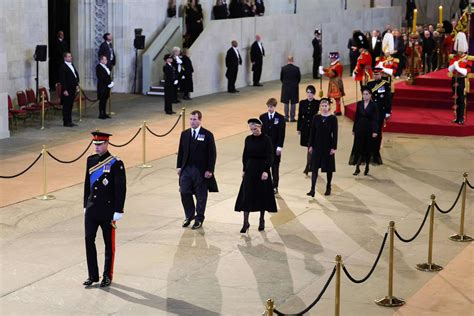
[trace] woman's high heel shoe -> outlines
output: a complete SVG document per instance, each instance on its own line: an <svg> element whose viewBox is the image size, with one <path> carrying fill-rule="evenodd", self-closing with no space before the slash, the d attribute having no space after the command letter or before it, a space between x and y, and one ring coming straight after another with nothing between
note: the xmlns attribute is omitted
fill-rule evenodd
<svg viewBox="0 0 474 316"><path fill-rule="evenodd" d="M260 220L258 228L258 231L264 231L265 227L265 220Z"/></svg>
<svg viewBox="0 0 474 316"><path fill-rule="evenodd" d="M359 175L360 171L359 167L357 166L354 173L352 174L355 176Z"/></svg>
<svg viewBox="0 0 474 316"><path fill-rule="evenodd" d="M316 191L312 190L310 191L305 195L310 196L314 198L315 192Z"/></svg>
<svg viewBox="0 0 474 316"><path fill-rule="evenodd" d="M244 223L244 224L240 231L241 234L244 234L248 232L250 225L249 223Z"/></svg>
<svg viewBox="0 0 474 316"><path fill-rule="evenodd" d="M365 169L364 174L366 177L369 173L369 169L368 165Z"/></svg>

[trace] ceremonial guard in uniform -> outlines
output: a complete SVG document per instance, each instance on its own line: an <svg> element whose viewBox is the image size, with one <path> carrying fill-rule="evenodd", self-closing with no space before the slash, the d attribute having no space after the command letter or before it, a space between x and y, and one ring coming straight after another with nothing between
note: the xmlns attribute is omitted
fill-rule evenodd
<svg viewBox="0 0 474 316"><path fill-rule="evenodd" d="M331 52L329 55L330 60L330 64L328 68L323 68L320 65L319 73L329 78L328 90L327 95L328 98L334 98L336 102L336 109L334 113L336 116L342 115L341 106L341 98L345 95L343 82L342 78L343 70L343 66L340 61L340 57L338 52Z"/></svg>
<svg viewBox="0 0 474 316"><path fill-rule="evenodd" d="M306 149L307 155L307 159L306 166L303 172L307 175L310 171L311 155L307 150L311 126L312 121L314 116L318 113L320 101L314 98L316 89L313 85L309 85L306 87L307 99L301 100L300 99L299 106L297 125L297 130L300 137L300 145Z"/></svg>
<svg viewBox="0 0 474 316"><path fill-rule="evenodd" d="M115 222L121 219L123 215L126 192L126 181L125 168L123 163L118 157L111 155L107 149L111 134L96 131L92 133L96 150L96 154L89 156L87 160L87 167L84 186L84 197L85 233L85 241L88 271L89 277L82 285L89 286L99 281L99 274L95 241L96 235L99 225L101 228L105 246L105 255L103 277L100 287L105 287L110 285L113 278L115 247Z"/></svg>
<svg viewBox="0 0 474 316"><path fill-rule="evenodd" d="M370 52L368 51L369 47L369 43L367 37L361 32L354 32L353 39L358 49L360 54L357 60L357 63L352 75L356 82L360 82L361 85L365 85L367 81L373 77L372 66L372 58Z"/></svg>
<svg viewBox="0 0 474 316"><path fill-rule="evenodd" d="M472 68L472 62L467 54L468 50L468 45L465 33L461 32L458 32L454 44L454 50L458 53L450 60L450 64L448 68L449 74L452 78L452 90L454 95L455 103L456 118L453 122L460 125L464 125L465 99L465 81Z"/></svg>
<svg viewBox="0 0 474 316"><path fill-rule="evenodd" d="M172 64L173 58L169 53L164 56L165 64L163 67L164 79L164 109L166 114L170 115L175 114L172 107L173 100L175 96L175 90L178 84L178 77L175 69Z"/></svg>
<svg viewBox="0 0 474 316"><path fill-rule="evenodd" d="M376 58L376 68L382 68L382 75L383 79L389 82L391 90L391 96L392 98L395 91L395 89L393 77L397 72L400 61L398 58L394 58L391 54L393 54L394 50L394 39L392 33L386 33L383 40L383 49L384 55Z"/></svg>
<svg viewBox="0 0 474 316"><path fill-rule="evenodd" d="M375 102L378 108L378 113L377 136L373 142L373 148L371 157L372 163L377 165L383 163L380 153L381 144L382 140L382 130L384 126L386 121L390 118L391 114L391 88L390 83L382 78L382 73L384 69L375 67L374 70L374 80L368 82L367 87L371 90L372 94L372 101Z"/></svg>

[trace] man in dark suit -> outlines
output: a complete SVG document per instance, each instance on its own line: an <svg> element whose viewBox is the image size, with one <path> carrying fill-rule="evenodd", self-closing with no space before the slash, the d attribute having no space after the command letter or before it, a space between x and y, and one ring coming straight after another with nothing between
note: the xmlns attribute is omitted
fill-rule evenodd
<svg viewBox="0 0 474 316"><path fill-rule="evenodd" d="M281 98L281 102L284 103L285 121L295 122L295 117L296 105L299 101L299 83L301 79L301 74L299 68L293 64L294 61L293 56L289 55L287 59L288 64L282 67L280 77L282 83ZM289 108L289 104L291 104L291 108Z"/></svg>
<svg viewBox="0 0 474 316"><path fill-rule="evenodd" d="M372 68L375 68L376 58L381 56L382 54L382 40L380 36L380 31L376 30L372 30L372 34L370 46L370 53L372 57Z"/></svg>
<svg viewBox="0 0 474 316"><path fill-rule="evenodd" d="M242 63L242 59L239 52L237 48L239 44L235 40L231 42L232 46L226 53L225 64L227 68L226 75L227 80L228 78L228 86L227 91L230 93L235 93L240 91L235 89L235 83L237 78L238 68Z"/></svg>
<svg viewBox="0 0 474 316"><path fill-rule="evenodd" d="M106 287L110 285L113 278L113 272L115 252L115 222L123 217L125 199L126 195L126 181L125 168L123 162L117 157L110 154L107 148L111 134L96 131L98 132L92 132L96 154L89 156L87 160L87 166L84 187L84 198L83 202L85 221L84 219L86 252L88 272L88 279L82 284L87 287L99 281L99 273L97 261L97 253L95 243L95 239L99 225L101 228L105 246L105 255L103 277L100 287Z"/></svg>
<svg viewBox="0 0 474 316"><path fill-rule="evenodd" d="M112 70L116 63L116 55L113 48L112 43L112 35L109 33L105 33L103 36L104 41L100 46L98 54L98 57L102 56L106 56L108 61L107 66L111 71L113 71Z"/></svg>
<svg viewBox="0 0 474 316"><path fill-rule="evenodd" d="M319 79L321 78L319 72L319 67L321 64L322 47L321 46L321 34L320 30L316 29L314 33L314 37L312 41L313 51L313 79Z"/></svg>
<svg viewBox="0 0 474 316"><path fill-rule="evenodd" d="M178 84L178 79L175 68L172 64L173 60L173 56L171 54L167 54L164 56L165 64L163 67L164 79L164 109L166 114L171 115L177 113L173 111L172 106L173 100L175 96L175 88Z"/></svg>
<svg viewBox="0 0 474 316"><path fill-rule="evenodd" d="M58 31L56 40L52 50L50 51L51 55L50 68L50 88L53 89L55 88L55 85L58 81L58 76L57 72L60 66L63 62L63 54L69 51L69 46L64 37L64 31Z"/></svg>
<svg viewBox="0 0 474 316"><path fill-rule="evenodd" d="M255 36L255 41L251 46L250 58L252 63L253 79L253 86L263 86L260 82L261 74L262 72L263 58L265 55L265 51L263 46L261 42L261 38L259 34Z"/></svg>
<svg viewBox="0 0 474 316"><path fill-rule="evenodd" d="M97 86L97 96L99 100L99 119L104 119L111 118L106 112L106 105L110 94L110 90L114 85L114 84L111 78L111 73L107 66L107 56L101 56L99 62L100 63L96 66Z"/></svg>
<svg viewBox="0 0 474 316"><path fill-rule="evenodd" d="M72 127L77 125L72 122L72 109L75 97L79 82L79 75L76 69L72 63L72 54L68 52L63 54L64 62L60 66L58 71L59 81L61 85L61 89L62 93L61 98L62 109L63 119L63 125L67 127Z"/></svg>
<svg viewBox="0 0 474 316"><path fill-rule="evenodd" d="M277 194L278 192L279 178L279 167L281 159L281 154L284 144L286 124L284 116L277 112L276 113L277 100L274 98L270 98L267 102L268 112L260 115L260 119L263 123L262 128L262 132L270 137L273 147L273 163L271 167L272 176L273 182L274 193Z"/></svg>
<svg viewBox="0 0 474 316"><path fill-rule="evenodd" d="M202 115L200 111L192 111L190 115L190 128L181 133L177 161L177 173L179 177L179 182L181 199L185 213L185 219L181 227L188 227L194 218L194 223L191 229L200 229L205 218L204 214L207 201L208 192L218 192L217 183L214 176L214 171L216 160L216 148L213 134L201 126ZM196 197L196 206L194 202L193 193Z"/></svg>

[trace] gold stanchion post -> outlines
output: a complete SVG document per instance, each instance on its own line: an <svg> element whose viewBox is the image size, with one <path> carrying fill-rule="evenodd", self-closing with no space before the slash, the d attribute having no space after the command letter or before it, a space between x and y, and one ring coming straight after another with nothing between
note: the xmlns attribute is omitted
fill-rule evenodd
<svg viewBox="0 0 474 316"><path fill-rule="evenodd" d="M41 101L41 107L42 111L41 113L42 115L41 130L44 130L45 114L45 97L44 92L42 92Z"/></svg>
<svg viewBox="0 0 474 316"><path fill-rule="evenodd" d="M267 316L273 316L274 305L274 301L271 299L267 299L266 303L266 307L264 315Z"/></svg>
<svg viewBox="0 0 474 316"><path fill-rule="evenodd" d="M142 125L142 165L138 166L141 168L150 168L153 166L151 165L146 164L146 121L144 121Z"/></svg>
<svg viewBox="0 0 474 316"><path fill-rule="evenodd" d="M473 241L473 238L469 236L464 234L464 222L465 212L466 198L467 182L468 174L464 172L463 177L463 183L464 185L462 193L461 208L461 216L459 234L452 235L450 238L452 241L463 242L469 242Z"/></svg>
<svg viewBox="0 0 474 316"><path fill-rule="evenodd" d="M109 115L111 116L116 114L116 113L112 111L111 98L111 90L109 90L108 106L109 111Z"/></svg>
<svg viewBox="0 0 474 316"><path fill-rule="evenodd" d="M37 197L37 199L42 200L51 200L55 199L55 196L53 195L48 195L47 192L47 166L46 162L47 150L46 145L43 145L42 153L43 169L43 195Z"/></svg>
<svg viewBox="0 0 474 316"><path fill-rule="evenodd" d="M341 277L342 259L341 255L337 255L335 258L336 264L336 275L335 294L335 316L340 316L340 287Z"/></svg>
<svg viewBox="0 0 474 316"><path fill-rule="evenodd" d="M82 91L79 87L78 91L79 89L79 121L82 122Z"/></svg>
<svg viewBox="0 0 474 316"><path fill-rule="evenodd" d="M429 238L428 257L428 261L427 263L417 264L416 268L421 271L429 272L433 272L442 270L443 268L442 266L432 263L433 241L434 219L435 203L435 198L436 198L434 194L431 195L430 216Z"/></svg>
<svg viewBox="0 0 474 316"><path fill-rule="evenodd" d="M393 307L400 306L405 304L405 300L393 296L393 278L394 256L394 242L395 222L390 220L389 227L389 268L388 291L388 295L381 299L375 300L375 304L386 307Z"/></svg>
<svg viewBox="0 0 474 316"><path fill-rule="evenodd" d="M182 131L185 131L186 127L186 108L184 107L183 106L181 114L182 116L181 115L182 123Z"/></svg>

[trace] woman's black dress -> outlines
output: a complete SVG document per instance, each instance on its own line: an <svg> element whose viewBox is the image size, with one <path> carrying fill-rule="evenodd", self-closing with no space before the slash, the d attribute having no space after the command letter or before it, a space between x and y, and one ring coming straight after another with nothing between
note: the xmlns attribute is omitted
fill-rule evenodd
<svg viewBox="0 0 474 316"><path fill-rule="evenodd" d="M372 101L370 101L364 110L364 101L358 101L353 128L354 137L354 141L349 161L349 165L357 165L370 162L371 157L374 150L375 140L372 136L372 133L378 133L378 119L379 117L377 105ZM375 161L374 164L380 164Z"/></svg>
<svg viewBox="0 0 474 316"><path fill-rule="evenodd" d="M315 172L320 168L322 172L335 172L335 154L330 155L330 149L337 149L338 131L338 122L335 115L323 116L319 114L314 117L312 122L308 146L312 147L311 164L311 171Z"/></svg>
<svg viewBox="0 0 474 316"><path fill-rule="evenodd" d="M307 148L309 139L312 120L317 113L319 108L320 101L315 99L311 100L306 99L300 101L299 106L297 125L297 129L300 133L300 145Z"/></svg>
<svg viewBox="0 0 474 316"><path fill-rule="evenodd" d="M273 160L273 153L271 139L263 133L258 136L250 135L246 137L242 161L244 174L235 206L235 211L240 211L253 212L260 211L277 212L277 208L273 188L270 170ZM264 181L260 180L263 172L268 172L268 179Z"/></svg>

